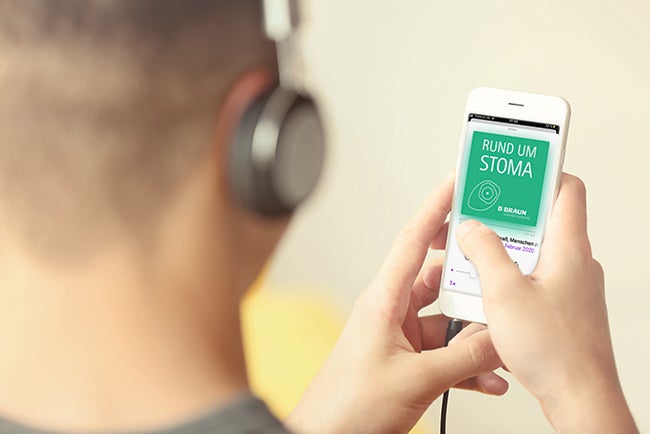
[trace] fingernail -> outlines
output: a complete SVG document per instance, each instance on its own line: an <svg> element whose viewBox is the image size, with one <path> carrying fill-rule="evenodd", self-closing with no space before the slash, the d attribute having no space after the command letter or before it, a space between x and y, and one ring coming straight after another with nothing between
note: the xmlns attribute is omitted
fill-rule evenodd
<svg viewBox="0 0 650 434"><path fill-rule="evenodd" d="M481 223L475 220L470 220L462 223L456 230L456 234L457 238L462 239L467 233L476 228L482 225L481 224Z"/></svg>

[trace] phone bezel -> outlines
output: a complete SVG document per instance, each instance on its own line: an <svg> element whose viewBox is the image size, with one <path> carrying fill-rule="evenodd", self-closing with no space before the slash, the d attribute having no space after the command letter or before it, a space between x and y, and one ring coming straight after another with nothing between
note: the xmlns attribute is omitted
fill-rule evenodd
<svg viewBox="0 0 650 434"><path fill-rule="evenodd" d="M561 97L499 89L481 87L475 89L469 94L465 110L457 164L457 173L461 173L461 167L465 150L468 119L470 113L479 113L485 115L499 117L532 121L560 126L561 150L557 155L551 180L553 187L553 199L550 206L552 208L558 192L564 160L571 111L569 103ZM449 317L486 324L488 322L484 312L482 297L446 290L441 279L440 287L439 306L442 313ZM455 195L459 190L459 178L455 182ZM546 227L550 216L552 212L548 212Z"/></svg>

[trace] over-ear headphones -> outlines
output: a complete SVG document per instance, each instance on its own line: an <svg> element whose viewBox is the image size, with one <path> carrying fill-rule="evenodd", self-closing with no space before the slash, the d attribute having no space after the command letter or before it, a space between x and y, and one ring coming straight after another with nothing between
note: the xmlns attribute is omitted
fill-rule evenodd
<svg viewBox="0 0 650 434"><path fill-rule="evenodd" d="M318 109L314 101L300 86L296 70L297 65L293 41L298 19L296 0L264 0L265 30L270 39L276 41L280 70L280 83L276 88L259 98L248 108L240 121L230 152L229 180L232 191L238 201L251 211L266 217L275 217L289 215L312 193L319 179L324 160L325 146L325 134Z"/></svg>

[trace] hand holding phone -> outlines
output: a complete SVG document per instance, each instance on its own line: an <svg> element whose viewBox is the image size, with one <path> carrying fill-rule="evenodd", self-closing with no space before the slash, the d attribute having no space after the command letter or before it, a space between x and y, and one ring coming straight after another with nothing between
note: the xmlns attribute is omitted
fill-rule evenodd
<svg viewBox="0 0 650 434"><path fill-rule="evenodd" d="M462 250L472 261L480 276L486 314L493 343L502 360L512 373L540 402L548 419L558 432L603 432L638 433L626 403L618 378L609 330L602 267L593 259L587 232L585 184L573 176L564 175L545 239L537 269L527 277L512 261L501 240L492 230L476 221L468 221L459 226L456 236Z"/></svg>
<svg viewBox="0 0 650 434"><path fill-rule="evenodd" d="M512 260L525 276L532 273L537 264L544 233L557 192L564 156L570 112L569 103L558 97L478 87L469 95L465 115L465 126L461 139L453 206L450 219L446 261L444 266L439 305L447 316L487 324L481 294L480 276L470 259L460 250L454 232L461 223L467 220L479 220L498 234Z"/></svg>
<svg viewBox="0 0 650 434"><path fill-rule="evenodd" d="M503 365L491 343L485 326L474 324L467 327L455 338L453 345L443 348L448 319L442 315L419 316L419 311L437 299L442 265L438 258L425 263L429 248L442 249L444 245L445 221L451 207L453 192L453 177L449 177L444 183L436 188L415 216L402 229L378 274L361 294L354 306L347 324L328 359L303 396L299 404L286 421L288 427L297 432L309 433L334 432L369 433L408 432L422 416L436 398L451 387L460 387L500 396L507 391L507 382L492 371Z"/></svg>

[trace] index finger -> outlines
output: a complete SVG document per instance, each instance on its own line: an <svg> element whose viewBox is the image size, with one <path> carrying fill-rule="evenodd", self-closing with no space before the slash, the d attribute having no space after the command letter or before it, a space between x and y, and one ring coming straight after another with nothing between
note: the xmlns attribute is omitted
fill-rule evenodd
<svg viewBox="0 0 650 434"><path fill-rule="evenodd" d="M430 244L441 229L451 209L454 185L454 178L453 173L439 186L433 191L419 210L406 225L402 228L380 270L375 281L382 290L388 292L388 299L406 310L410 294L410 290L425 260Z"/></svg>

